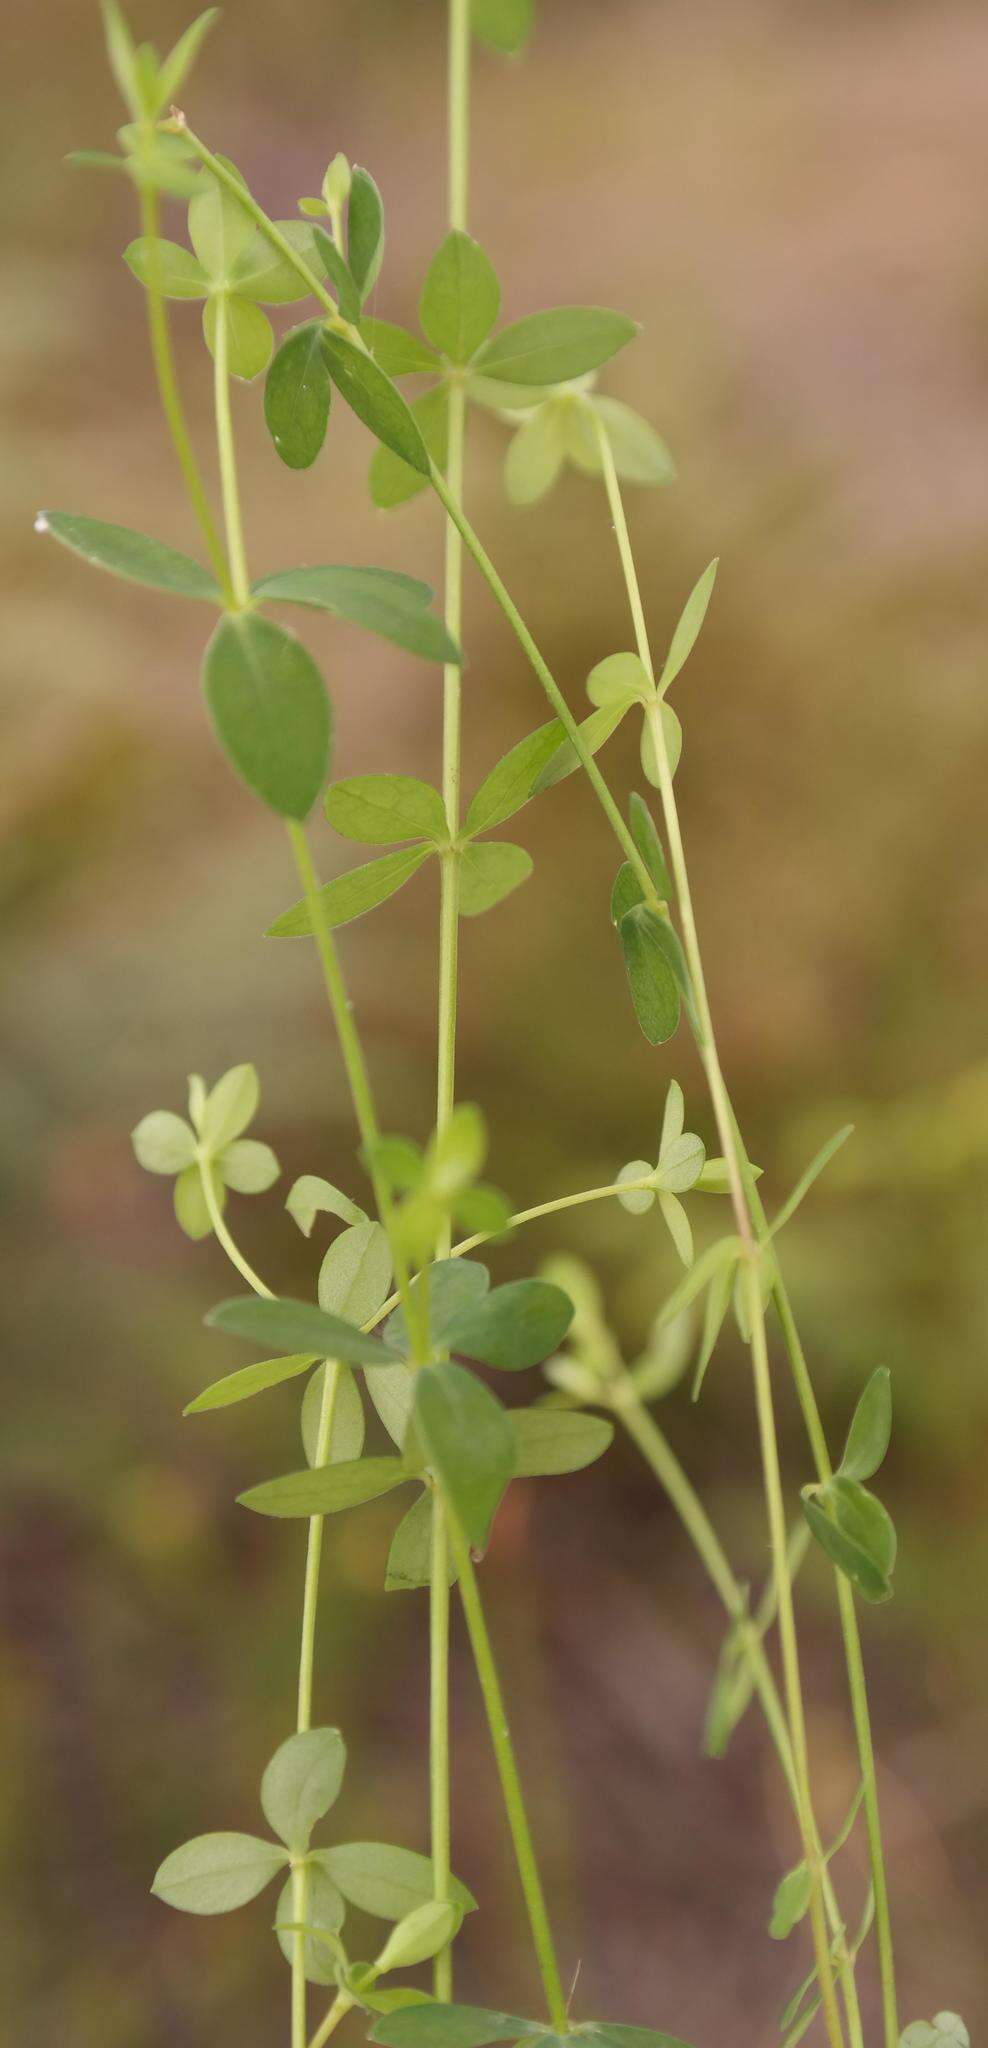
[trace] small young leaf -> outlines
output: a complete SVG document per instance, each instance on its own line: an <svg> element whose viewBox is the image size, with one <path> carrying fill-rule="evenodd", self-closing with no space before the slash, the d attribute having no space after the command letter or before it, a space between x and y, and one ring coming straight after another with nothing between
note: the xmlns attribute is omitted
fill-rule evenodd
<svg viewBox="0 0 988 2048"><path fill-rule="evenodd" d="M850 1480L864 1481L877 1472L885 1457L891 1440L892 1410L890 1374L887 1368L878 1368L871 1376L856 1406L840 1467L840 1475Z"/></svg>
<svg viewBox="0 0 988 2048"><path fill-rule="evenodd" d="M667 1041L675 1032L680 1018L680 990L668 953L664 935L665 921L643 903L625 912L619 921L618 930L626 972L639 1025L647 1040L654 1045Z"/></svg>
<svg viewBox="0 0 988 2048"><path fill-rule="evenodd" d="M744 1254L745 1248L742 1239L732 1235L719 1240L704 1250L686 1275L664 1304L657 1319L658 1326L664 1327L675 1320L703 1290L719 1271L725 1266L733 1268Z"/></svg>
<svg viewBox="0 0 988 2048"><path fill-rule="evenodd" d="M131 1140L138 1163L147 1171L165 1175L176 1175L194 1163L196 1155L196 1137L188 1123L182 1118L169 1111L155 1111L145 1116L133 1130Z"/></svg>
<svg viewBox="0 0 988 2048"><path fill-rule="evenodd" d="M261 1786L261 1807L270 1826L292 1852L301 1853L307 1850L313 1826L330 1810L340 1791L346 1763L346 1748L339 1729L321 1726L293 1735L280 1745L264 1771Z"/></svg>
<svg viewBox="0 0 988 2048"><path fill-rule="evenodd" d="M379 2021L369 2037L386 2048L487 2048L490 2043L514 2040L536 2031L535 2023L501 2012L470 2006L433 2003L393 2014Z"/></svg>
<svg viewBox="0 0 988 2048"><path fill-rule="evenodd" d="M715 558L708 566L692 590L675 629L658 685L660 692L665 692L682 668L691 653L703 624L712 593L719 560Z"/></svg>
<svg viewBox="0 0 988 2048"><path fill-rule="evenodd" d="M230 375L243 382L251 382L267 369L274 352L274 333L267 316L259 306L232 293L216 292L207 300L203 314L204 338L211 355L216 358L218 351L218 337L221 318L226 324L227 367Z"/></svg>
<svg viewBox="0 0 988 2048"><path fill-rule="evenodd" d="M233 1405L306 1372L316 1363L318 1354L309 1352L266 1360L239 1370L213 1383L185 1407L183 1414L187 1416Z"/></svg>
<svg viewBox="0 0 988 2048"><path fill-rule="evenodd" d="M573 1305L563 1290L550 1282L537 1279L524 1279L499 1286L451 1320L443 1334L448 1347L490 1366L510 1371L523 1370L541 1362L562 1343L573 1319Z"/></svg>
<svg viewBox="0 0 988 2048"><path fill-rule="evenodd" d="M890 1548L886 1531L878 1519L867 1511L863 1514L845 1511L833 1491L837 1483L833 1481L826 1495L833 1500L837 1513L831 1516L811 1489L804 1489L801 1496L804 1514L812 1533L833 1563L848 1577L863 1597L874 1603L884 1602L893 1595L888 1573L890 1567L884 1563ZM858 1483L842 1482L851 1487Z"/></svg>
<svg viewBox="0 0 988 2048"><path fill-rule="evenodd" d="M806 1863L801 1863L783 1877L776 1890L768 1932L773 1939L785 1939L803 1918L808 1910L812 1891L812 1876Z"/></svg>
<svg viewBox="0 0 988 2048"><path fill-rule="evenodd" d="M460 665L464 657L443 623L427 607L432 592L418 581L384 569L325 565L280 572L259 581L253 592L264 600L298 603L334 614L380 635L407 651L431 661Z"/></svg>
<svg viewBox="0 0 988 2048"><path fill-rule="evenodd" d="M267 1191L279 1177L281 1169L278 1160L271 1147L256 1140L238 1138L226 1148L218 1164L225 1185L236 1193L255 1194Z"/></svg>
<svg viewBox="0 0 988 2048"><path fill-rule="evenodd" d="M694 1403L699 1399L707 1369L713 1354L730 1302L734 1279L734 1267L729 1264L719 1268L712 1278L705 1304L700 1349L695 1370L691 1396Z"/></svg>
<svg viewBox="0 0 988 2048"><path fill-rule="evenodd" d="M430 264L420 300L419 315L423 332L434 347L456 364L466 365L489 334L498 316L501 293L496 273L484 250L473 238L459 230L451 230Z"/></svg>
<svg viewBox="0 0 988 2048"><path fill-rule="evenodd" d="M854 1130L853 1123L844 1126L822 1146L800 1178L788 1199L773 1221L770 1232L774 1237L786 1225L798 1208L809 1190L839 1149L843 1146Z"/></svg>
<svg viewBox="0 0 988 2048"><path fill-rule="evenodd" d="M515 55L521 50L531 34L534 21L534 0L471 0L471 16L474 33L487 46L500 54Z"/></svg>
<svg viewBox="0 0 988 2048"><path fill-rule="evenodd" d="M218 740L240 779L276 813L301 821L308 815L329 770L332 729L330 705L319 670L300 642L279 627L251 612L224 618L207 646L203 676L208 711Z"/></svg>
<svg viewBox="0 0 988 2048"><path fill-rule="evenodd" d="M288 1861L287 1851L275 1844L247 1834L217 1831L194 1838L170 1854L157 1869L151 1892L175 1909L198 1914L216 1914L232 1910L255 1898Z"/></svg>
<svg viewBox="0 0 988 2048"><path fill-rule="evenodd" d="M369 484L373 504L380 509L390 509L410 501L428 487L427 476L394 453L390 447L381 446L376 449L370 465ZM445 468L448 453L449 389L445 383L439 383L423 393L412 402L410 410L428 453L439 469Z"/></svg>
<svg viewBox="0 0 988 2048"><path fill-rule="evenodd" d="M331 1988L335 1983L334 1955L328 1943L317 1938L321 1935L338 1935L345 1916L345 1906L341 1894L318 1863L311 1861L306 1865L305 1888L305 1925L316 1932L304 1942L304 1962L306 1981ZM275 1917L278 1942L287 1962L294 1962L294 1937L288 1926L294 1919L295 1891L293 1878L289 1877L279 1896Z"/></svg>
<svg viewBox="0 0 988 2048"><path fill-rule="evenodd" d="M437 372L440 366L438 356L416 336L397 324L382 319L366 317L360 321L360 332L370 353L383 371L391 378L411 374Z"/></svg>
<svg viewBox="0 0 988 2048"><path fill-rule="evenodd" d="M666 1191L658 1191L659 1206L679 1257L684 1265L688 1267L692 1265L694 1253L692 1228L685 1210L676 1196Z"/></svg>
<svg viewBox="0 0 988 2048"><path fill-rule="evenodd" d="M558 403L546 402L535 409L518 428L508 446L504 468L505 487L509 500L517 506L530 506L543 498L556 482L567 454L565 413Z"/></svg>
<svg viewBox="0 0 988 2048"><path fill-rule="evenodd" d="M551 1406L534 1407L509 1411L509 1420L515 1440L515 1477L564 1475L582 1470L601 1457L613 1440L613 1425L605 1419Z"/></svg>
<svg viewBox="0 0 988 2048"><path fill-rule="evenodd" d="M86 561L130 581L173 594L221 604L221 594L214 578L194 561L164 544L127 528L63 512L43 511L36 516L35 531L50 535Z"/></svg>
<svg viewBox="0 0 988 2048"><path fill-rule="evenodd" d="M400 889L435 851L435 847L430 843L408 847L352 869L319 888L319 894L325 916L334 929L374 909ZM307 903L302 900L280 916L267 930L265 936L290 937L310 935L312 927Z"/></svg>
<svg viewBox="0 0 988 2048"><path fill-rule="evenodd" d="M320 1308L358 1326L370 1321L381 1307L387 1295L392 1276L392 1256L386 1232L378 1222L366 1220L346 1229L333 1241L324 1257L319 1275L318 1296Z"/></svg>
<svg viewBox="0 0 988 2048"><path fill-rule="evenodd" d="M203 1145L215 1156L249 1127L258 1110L260 1093L257 1071L251 1063L242 1063L227 1071L209 1093L202 1108L200 1134Z"/></svg>
<svg viewBox="0 0 988 2048"><path fill-rule="evenodd" d="M337 297L340 311L344 319L354 326L359 322L362 302L359 291L348 264L335 242L322 226L317 226L313 232L318 255Z"/></svg>
<svg viewBox="0 0 988 2048"><path fill-rule="evenodd" d="M429 1462L434 1468L469 1543L476 1551L485 1549L496 1508L511 1477L514 1465L514 1439L506 1413L492 1393L472 1374L453 1362L420 1368L415 1381L414 1421Z"/></svg>
<svg viewBox="0 0 988 2048"><path fill-rule="evenodd" d="M494 907L529 877L533 868L532 857L524 848L504 842L467 845L461 856L459 870L459 909L462 916L476 916Z"/></svg>
<svg viewBox="0 0 988 2048"><path fill-rule="evenodd" d="M211 290L210 277L190 250L162 238L140 237L130 243L124 252L124 259L139 284L166 298L176 300L206 300Z"/></svg>
<svg viewBox="0 0 988 2048"><path fill-rule="evenodd" d="M628 705L636 701L647 703L653 698L654 691L647 672L638 654L631 652L619 652L603 659L592 669L587 679L587 693L591 702L600 707L619 704Z"/></svg>
<svg viewBox="0 0 988 2048"><path fill-rule="evenodd" d="M323 345L324 329L319 320L301 325L287 334L274 354L267 373L264 397L265 420L278 456L291 469L302 470L311 466L322 449L329 421L332 387L328 359Z"/></svg>
<svg viewBox="0 0 988 2048"><path fill-rule="evenodd" d="M303 1446L309 1467L351 1462L360 1458L364 1446L365 1422L363 1405L352 1369L342 1362L320 1365L311 1378L303 1396L300 1420ZM335 1391L331 1388L332 1398L327 1441L326 1430L327 1411L324 1401L328 1374L334 1375Z"/></svg>
<svg viewBox="0 0 988 2048"><path fill-rule="evenodd" d="M387 1456L359 1459L303 1470L261 1483L238 1496L238 1503L260 1514L278 1518L308 1518L340 1512L378 1497L407 1482L411 1476L400 1458Z"/></svg>
<svg viewBox="0 0 988 2048"><path fill-rule="evenodd" d="M333 379L346 402L379 441L427 479L430 473L429 453L421 431L411 410L395 386L372 358L341 334L325 331L324 343Z"/></svg>
<svg viewBox="0 0 988 2048"><path fill-rule="evenodd" d="M431 1859L407 1849L374 1842L355 1842L316 1852L316 1859L351 1905L377 1918L398 1921L422 1904L434 1899L434 1877ZM476 1909L476 1899L456 1877L449 1878L450 1898L463 1913Z"/></svg>
<svg viewBox="0 0 988 2048"><path fill-rule="evenodd" d="M348 255L349 267L363 302L369 295L380 271L384 250L384 213L380 192L369 171L354 165L349 198L348 225Z"/></svg>
<svg viewBox="0 0 988 2048"><path fill-rule="evenodd" d="M313 1351L317 1357L338 1358L356 1366L385 1367L395 1363L394 1353L377 1338L364 1334L352 1325L310 1303L288 1299L265 1299L245 1295L220 1304L206 1316L207 1325L264 1345L270 1343L286 1351Z"/></svg>
<svg viewBox="0 0 988 2048"><path fill-rule="evenodd" d="M177 96L196 59L206 36L222 11L216 7L210 7L201 14L180 37L166 59L162 62L158 76L158 104L161 109L169 107Z"/></svg>
<svg viewBox="0 0 988 2048"><path fill-rule="evenodd" d="M438 791L422 780L402 775L373 774L346 779L332 785L326 795L326 815L339 835L361 842L383 844L424 837L440 845L448 841L448 827L444 804Z"/></svg>
<svg viewBox="0 0 988 2048"><path fill-rule="evenodd" d="M430 1584L432 1559L433 1493L431 1488L426 1488L396 1528L388 1555L385 1580L385 1591L420 1589ZM454 1585L457 1576L455 1564L449 1556L447 1547L447 1573L449 1586Z"/></svg>
<svg viewBox="0 0 988 2048"><path fill-rule="evenodd" d="M597 307L563 307L526 317L506 327L482 349L476 363L484 378L530 385L547 385L568 381L602 365L628 343L638 331L636 323L625 316Z"/></svg>
<svg viewBox="0 0 988 2048"><path fill-rule="evenodd" d="M304 1236L310 1238L317 1213L326 1213L337 1217L348 1225L362 1223L368 1220L366 1212L347 1195L319 1176L305 1175L295 1181L286 1200L286 1208Z"/></svg>
<svg viewBox="0 0 988 2048"><path fill-rule="evenodd" d="M398 1969L412 1967L434 1956L452 1940L462 1920L462 1910L451 1901L444 1902L433 1899L416 1908L397 1923L376 1960L376 1969L382 1974Z"/></svg>

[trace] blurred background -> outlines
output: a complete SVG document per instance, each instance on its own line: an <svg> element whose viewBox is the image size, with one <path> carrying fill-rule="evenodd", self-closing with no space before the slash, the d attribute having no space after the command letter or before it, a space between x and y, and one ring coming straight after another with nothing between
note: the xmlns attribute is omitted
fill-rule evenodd
<svg viewBox="0 0 988 2048"><path fill-rule="evenodd" d="M839 1122L858 1130L787 1233L788 1269L834 1445L874 1364L892 1367L897 1426L882 1489L901 1533L894 1603L864 1613L906 2020L951 2006L977 2031L988 2009L986 1192L985 768L988 739L988 259L984 207L988 19L979 5L747 0L546 0L524 64L476 56L473 224L504 278L507 314L592 299L636 314L644 333L602 380L666 434L680 469L674 488L627 495L656 643L708 559L723 561L704 638L674 692L687 736L679 787L724 1061L772 1203ZM233 780L205 728L197 678L206 614L96 575L33 536L37 504L83 510L197 548L152 391L141 294L120 259L135 223L127 185L65 170L68 149L107 146L120 121L94 6L44 0L9 31L1 359L5 407L3 704L2 1287L6 1363L0 1848L8 1868L0 1970L9 2036L26 2048L186 2048L283 2040L287 1975L270 1934L270 1898L216 1922L172 1915L147 1895L161 1855L201 1829L255 1827L261 1766L291 1726L304 1534L238 1510L236 1491L297 1461L297 1390L186 1422L181 1406L230 1363L201 1316L230 1286L220 1251L177 1233L166 1184L136 1170L128 1131L150 1107L184 1108L185 1074L254 1059L264 1089L257 1129L284 1161L280 1193L231 1207L246 1252L286 1292L311 1288L326 1236L305 1245L280 1205L295 1174L316 1171L362 1193L342 1076L308 947L260 937L296 893L282 833ZM808 1957L764 1936L774 1883L795 1854L791 1822L762 1729L751 1714L720 1764L700 1756L701 1724L722 1621L677 1523L628 1444L586 1476L511 1489L484 1571L568 1976L581 1964L578 2010L666 2027L702 2048L768 2043ZM607 912L614 851L588 790L574 777L517 821L537 863L524 892L463 930L460 1091L488 1112L492 1176L522 1203L596 1184L653 1147L668 1077L685 1084L692 1127L713 1135L686 1034L653 1055L635 1029ZM237 160L272 213L290 214L338 148L373 168L388 205L389 249L375 310L407 322L444 221L444 51L440 0L233 0L184 98L198 131ZM337 1830L426 1846L424 1596L380 1591L394 1511L385 1501L328 1527L316 1713L343 1726L352 1754ZM601 490L570 474L540 512L512 513L501 486L504 429L479 415L471 434L469 507L576 708L590 667L630 636ZM235 396L254 573L307 560L381 562L440 579L442 529L431 502L375 514L365 491L369 438L339 407L321 463L294 478L274 458L255 386ZM436 892L427 874L343 941L386 1126L424 1135L432 1122ZM459 1631L454 1649L455 1867L482 1897L458 1944L460 1996L524 2010L537 1994L474 1681ZM337 705L337 771L438 772L440 683L431 669L314 614L301 621ZM662 1416L744 1576L758 1586L767 1568L750 1389L738 1344L724 1341L698 1410L680 1387ZM592 1257L630 1356L676 1274L660 1221L603 1205L545 1222L495 1259L504 1278L563 1248ZM468 583L467 786L545 713L538 689L483 588ZM827 1571L810 1561L799 1586L811 1738L825 1832L837 1828L856 1780ZM209 378L195 307L173 315L186 399L211 476ZM810 1472L781 1357L776 1378L791 1499ZM134 0L135 28L167 47L188 19L184 0ZM619 788L637 773L630 730L607 756ZM327 876L353 855L316 823L317 856ZM851 1906L864 1894L863 1836L844 1855Z"/></svg>

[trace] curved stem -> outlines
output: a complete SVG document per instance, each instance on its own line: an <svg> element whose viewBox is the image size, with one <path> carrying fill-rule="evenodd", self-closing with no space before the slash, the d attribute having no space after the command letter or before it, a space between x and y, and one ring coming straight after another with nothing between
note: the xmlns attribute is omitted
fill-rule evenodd
<svg viewBox="0 0 988 2048"><path fill-rule="evenodd" d="M566 2007L533 1841L526 1811L502 1693L469 1547L451 1510L447 1507L450 1540L458 1572L461 1598L481 1690L530 1927L552 2027L557 2034L564 2035L569 2031Z"/></svg>
<svg viewBox="0 0 988 2048"><path fill-rule="evenodd" d="M239 1249L226 1224L216 1196L210 1162L200 1159L200 1178L207 1209L214 1233L230 1261L254 1292L265 1299L275 1299L274 1293L254 1270Z"/></svg>
<svg viewBox="0 0 988 2048"><path fill-rule="evenodd" d="M320 2025L308 2044L308 2048L323 2048L323 2044L328 2040L347 2013L352 2009L354 2001L348 1994L341 1991L337 1994Z"/></svg>
<svg viewBox="0 0 988 2048"><path fill-rule="evenodd" d="M151 351L162 410L179 465L192 511L199 525L210 561L227 603L233 603L233 593L226 558L191 442L177 381L167 311L163 297L155 287L155 253L160 233L160 207L157 194L148 185L142 185L140 192L142 234L150 242L152 251L147 292L147 309Z"/></svg>

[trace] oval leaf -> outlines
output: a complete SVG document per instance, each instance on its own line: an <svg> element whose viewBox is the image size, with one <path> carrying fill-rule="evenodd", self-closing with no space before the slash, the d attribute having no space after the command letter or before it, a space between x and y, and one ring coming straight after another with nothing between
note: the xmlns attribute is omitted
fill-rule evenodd
<svg viewBox="0 0 988 2048"><path fill-rule="evenodd" d="M221 604L221 593L213 577L190 558L160 542L128 528L58 511L42 511L36 517L35 530L49 535L91 564L128 580L173 594Z"/></svg>
<svg viewBox="0 0 988 2048"><path fill-rule="evenodd" d="M255 594L265 600L300 603L338 616L377 634L409 652L432 662L461 665L463 654L441 620L426 608L431 592L415 579L381 569L326 565L281 572L254 585Z"/></svg>
<svg viewBox="0 0 988 2048"><path fill-rule="evenodd" d="M552 1282L536 1279L524 1279L499 1286L450 1322L445 1331L445 1342L451 1350L462 1352L483 1363L506 1370L522 1370L542 1362L563 1340L573 1319L573 1304L563 1290Z"/></svg>
<svg viewBox="0 0 988 2048"><path fill-rule="evenodd" d="M515 1477L564 1475L584 1469L603 1455L613 1440L614 1426L603 1418L549 1406L509 1411L509 1420L515 1440Z"/></svg>
<svg viewBox="0 0 988 2048"><path fill-rule="evenodd" d="M471 236L459 230L451 230L430 264L421 296L419 312L422 328L429 341L454 363L466 365L493 328L500 306L500 288L494 268L483 249Z"/></svg>
<svg viewBox="0 0 988 2048"><path fill-rule="evenodd" d="M328 774L332 732L331 710L323 681L315 662L297 639L269 621L250 613L223 618L207 648L202 679L209 713L219 742L241 780L277 814L299 820L306 818Z"/></svg>
<svg viewBox="0 0 988 2048"><path fill-rule="evenodd" d="M572 379L600 366L626 345L638 331L636 323L625 316L598 307L563 307L525 317L503 329L481 352L476 364L485 378L529 385L554 384Z"/></svg>
<svg viewBox="0 0 988 2048"><path fill-rule="evenodd" d="M480 1551L486 1546L493 1517L514 1468L514 1441L507 1415L492 1393L468 1371L453 1362L421 1368L415 1380L414 1418L421 1442L470 1545Z"/></svg>
<svg viewBox="0 0 988 2048"><path fill-rule="evenodd" d="M277 1518L307 1518L340 1512L378 1497L407 1482L410 1476L400 1458L374 1457L332 1464L289 1474L260 1484L238 1496L238 1503L258 1513Z"/></svg>
<svg viewBox="0 0 988 2048"><path fill-rule="evenodd" d="M350 1904L374 1917L397 1921L422 1904L434 1899L434 1878L431 1860L417 1852L376 1842L354 1842L317 1852L317 1859ZM463 1913L475 1910L476 1900L458 1878L450 1877L450 1896Z"/></svg>
<svg viewBox="0 0 988 2048"><path fill-rule="evenodd" d="M381 844L418 837L426 837L438 844L448 841L448 828L444 804L438 791L425 782L409 776L376 774L350 778L332 785L326 794L325 809L330 823L340 835L360 842Z"/></svg>
<svg viewBox="0 0 988 2048"><path fill-rule="evenodd" d="M327 430L331 403L332 381L324 345L324 329L320 322L311 322L287 334L270 363L265 385L264 404L265 420L278 456L289 468L300 470L310 467L321 451Z"/></svg>
<svg viewBox="0 0 988 2048"><path fill-rule="evenodd" d="M197 1914L215 1914L232 1910L252 1900L288 1862L287 1852L274 1844L246 1834L231 1832L214 1832L194 1838L170 1854L159 1867L151 1887L154 1894L176 1909Z"/></svg>
<svg viewBox="0 0 988 2048"><path fill-rule="evenodd" d="M871 1376L858 1402L852 1421L840 1469L841 1475L851 1480L864 1481L877 1472L885 1457L890 1443L892 1423L891 1378L887 1368L878 1368Z"/></svg>
<svg viewBox="0 0 988 2048"><path fill-rule="evenodd" d="M369 355L339 333L326 331L324 343L332 376L345 401L382 444L426 478L430 473L429 455L423 436L410 408L395 386Z"/></svg>
<svg viewBox="0 0 988 2048"><path fill-rule="evenodd" d="M307 1849L313 1826L333 1806L341 1787L346 1761L346 1748L339 1729L323 1726L295 1734L282 1743L265 1769L261 1785L261 1807L271 1828L292 1851L301 1852Z"/></svg>

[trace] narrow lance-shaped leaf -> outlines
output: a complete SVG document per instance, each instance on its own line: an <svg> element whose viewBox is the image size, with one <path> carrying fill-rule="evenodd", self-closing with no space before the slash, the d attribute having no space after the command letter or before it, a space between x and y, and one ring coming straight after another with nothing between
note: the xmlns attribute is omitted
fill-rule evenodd
<svg viewBox="0 0 988 2048"><path fill-rule="evenodd" d="M196 562L163 543L132 530L79 515L49 510L38 513L34 527L40 534L49 534L83 559L126 580L173 594L221 604L221 593L213 577Z"/></svg>
<svg viewBox="0 0 988 2048"><path fill-rule="evenodd" d="M361 335L369 351L384 372L390 377L438 371L440 367L439 357L420 338L395 323L378 318L364 317L360 323Z"/></svg>
<svg viewBox="0 0 988 2048"><path fill-rule="evenodd" d="M891 1437L892 1421L891 1381L888 1368L878 1368L869 1379L855 1410L840 1468L841 1476L863 1482L877 1472L885 1457Z"/></svg>
<svg viewBox="0 0 988 2048"><path fill-rule="evenodd" d="M709 604L718 567L716 557L702 574L690 595L675 629L668 653L658 684L660 692L665 692L685 664L699 635Z"/></svg>
<svg viewBox="0 0 988 2048"><path fill-rule="evenodd" d="M798 1208L811 1187L853 1132L854 1124L846 1124L821 1147L800 1178L789 1197L773 1221L769 1235L775 1236L786 1225Z"/></svg>
<svg viewBox="0 0 988 2048"><path fill-rule="evenodd" d="M185 1407L183 1414L187 1416L233 1405L305 1373L317 1362L318 1354L309 1352L262 1361L233 1373L211 1384Z"/></svg>
<svg viewBox="0 0 988 2048"><path fill-rule="evenodd" d="M383 204L379 190L370 173L360 166L354 166L351 184L348 213L348 264L362 301L367 299L378 276L383 258L385 233Z"/></svg>
<svg viewBox="0 0 988 2048"><path fill-rule="evenodd" d="M388 2048L486 2048L489 2043L514 2040L534 2030L534 2023L503 2012L462 2005L433 2004L396 2013L379 2020L370 2038Z"/></svg>
<svg viewBox="0 0 988 2048"><path fill-rule="evenodd" d="M309 1303L287 1299L263 1299L245 1295L220 1304L205 1318L210 1326L263 1344L272 1343L286 1350L311 1350L318 1356L336 1357L356 1366L389 1366L397 1361L395 1352L377 1338L367 1335L346 1321Z"/></svg>
<svg viewBox="0 0 988 2048"><path fill-rule="evenodd" d="M333 928L343 925L373 909L399 890L436 850L431 843L408 847L354 868L321 887L319 893L323 914ZM266 937L292 937L310 935L312 929L308 903L302 900L280 916L267 930Z"/></svg>
<svg viewBox="0 0 988 2048"><path fill-rule="evenodd" d="M295 1519L336 1513L365 1503L407 1483L412 1476L398 1457L371 1457L307 1469L263 1482L239 1495L237 1502L255 1512L277 1518Z"/></svg>
<svg viewBox="0 0 988 2048"><path fill-rule="evenodd" d="M618 313L595 307L563 307L526 317L505 327L476 357L476 366L486 379L532 385L546 385L564 382L599 367L626 345L638 331L635 322Z"/></svg>
<svg viewBox="0 0 988 2048"><path fill-rule="evenodd" d="M373 434L413 469L428 477L430 472L429 455L422 434L408 405L395 386L373 359L342 335L326 331L325 346L333 379L346 402Z"/></svg>
<svg viewBox="0 0 988 2048"><path fill-rule="evenodd" d="M241 780L276 813L301 821L307 816L328 774L332 732L331 708L319 670L301 643L278 626L252 613L223 618L207 648L202 676L207 704L217 738Z"/></svg>
<svg viewBox="0 0 988 2048"><path fill-rule="evenodd" d="M462 664L463 654L443 623L427 607L430 591L415 580L383 569L326 565L284 571L265 578L254 586L255 594L265 600L296 603L333 614L376 633L414 655L437 663Z"/></svg>

